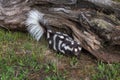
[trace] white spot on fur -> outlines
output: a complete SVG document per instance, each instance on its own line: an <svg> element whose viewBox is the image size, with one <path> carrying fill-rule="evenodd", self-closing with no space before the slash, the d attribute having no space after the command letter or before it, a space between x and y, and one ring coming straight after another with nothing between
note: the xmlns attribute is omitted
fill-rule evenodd
<svg viewBox="0 0 120 80"><path fill-rule="evenodd" d="M58 36L62 39L64 39L64 36Z"/></svg>
<svg viewBox="0 0 120 80"><path fill-rule="evenodd" d="M50 31L49 29L48 32L52 33L51 29Z"/></svg>
<svg viewBox="0 0 120 80"><path fill-rule="evenodd" d="M49 40L49 44L52 44L52 42L53 41Z"/></svg>
<svg viewBox="0 0 120 80"><path fill-rule="evenodd" d="M67 45L63 43L62 46L63 47L65 47Z"/></svg>
<svg viewBox="0 0 120 80"><path fill-rule="evenodd" d="M62 48L61 47L62 41L60 40L58 44L58 49L60 52L65 53L65 51L60 49Z"/></svg>
<svg viewBox="0 0 120 80"><path fill-rule="evenodd" d="M50 34L51 33L47 32L47 39L50 38Z"/></svg>
<svg viewBox="0 0 120 80"><path fill-rule="evenodd" d="M57 34L61 34L61 32L56 32Z"/></svg>
<svg viewBox="0 0 120 80"><path fill-rule="evenodd" d="M74 42L74 41L72 41L71 43L73 46Z"/></svg>
<svg viewBox="0 0 120 80"><path fill-rule="evenodd" d="M79 51L81 51L83 49L80 47L78 47Z"/></svg>
<svg viewBox="0 0 120 80"><path fill-rule="evenodd" d="M53 38L54 43L53 41L54 45L53 43L53 49L56 50L57 50L56 47L56 39L57 35L54 35Z"/></svg>
<svg viewBox="0 0 120 80"><path fill-rule="evenodd" d="M74 49L76 53L78 50L77 48Z"/></svg>
<svg viewBox="0 0 120 80"><path fill-rule="evenodd" d="M64 36L68 36L68 35L63 33Z"/></svg>
<svg viewBox="0 0 120 80"><path fill-rule="evenodd" d="M66 41L68 41L72 42L72 39L68 38L66 38Z"/></svg>

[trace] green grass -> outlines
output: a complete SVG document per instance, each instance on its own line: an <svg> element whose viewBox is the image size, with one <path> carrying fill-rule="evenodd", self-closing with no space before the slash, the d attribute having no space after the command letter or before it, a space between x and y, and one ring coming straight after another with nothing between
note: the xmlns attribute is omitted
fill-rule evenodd
<svg viewBox="0 0 120 80"><path fill-rule="evenodd" d="M49 80L51 79L47 79L51 77L53 78L52 80L56 80L54 79L59 78L59 80L62 80L62 77L58 77L60 76L60 72L58 75L56 69L56 65L53 63L49 62L49 63L44 61L44 53L47 49L47 44L44 40L46 40L43 38L43 41L39 42L36 41L32 39L32 37L28 34L26 34L18 32L6 32L2 30L0 30L0 80L29 80L37 78L37 76L43 74L43 77L39 77L39 79L42 78L46 78L44 79ZM29 76L31 75L35 75L35 77ZM50 74L51 72L52 74L52 75Z"/></svg>
<svg viewBox="0 0 120 80"><path fill-rule="evenodd" d="M98 72L94 75L93 75L92 79L93 77L93 80L120 80L120 64L107 64L100 62L98 62L97 71Z"/></svg>
<svg viewBox="0 0 120 80"><path fill-rule="evenodd" d="M0 80L73 80L74 76L77 76L79 79L84 80L86 76L90 76L88 77L92 79L90 80L120 80L120 64L110 64L112 65L102 63L100 62L96 63L96 64L89 61L88 59L87 63L85 59L83 59L78 60L77 58L73 57L67 57L63 55L59 54L56 54L51 51L49 51L48 45L45 39L44 37L43 39L38 42L32 38L29 34L25 33L15 32L8 32L1 30L0 31ZM93 66L93 64L96 65L97 63L97 66ZM76 70L76 74L74 73ZM82 76L85 75L85 77ZM82 58L82 56L80 57ZM82 74L84 75L81 75Z"/></svg>

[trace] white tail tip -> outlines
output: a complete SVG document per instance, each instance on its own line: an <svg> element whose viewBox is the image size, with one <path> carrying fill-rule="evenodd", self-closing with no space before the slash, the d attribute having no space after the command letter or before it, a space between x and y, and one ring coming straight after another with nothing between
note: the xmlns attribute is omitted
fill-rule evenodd
<svg viewBox="0 0 120 80"><path fill-rule="evenodd" d="M39 41L39 40L42 36L44 32L44 31L41 25L40 26L40 22L43 23L44 21L43 16L44 18L44 14L36 10L32 10L28 13L28 17L26 21L26 25L29 27L27 29L30 34L38 41Z"/></svg>

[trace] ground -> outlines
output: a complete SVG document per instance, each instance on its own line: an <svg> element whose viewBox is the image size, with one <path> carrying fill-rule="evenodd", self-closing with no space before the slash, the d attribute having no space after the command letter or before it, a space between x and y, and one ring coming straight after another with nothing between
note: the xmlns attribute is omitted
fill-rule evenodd
<svg viewBox="0 0 120 80"><path fill-rule="evenodd" d="M56 53L56 52L49 49L47 42L44 37L38 42L31 37L28 33L14 32L8 31L4 31L0 29L0 80L120 80L120 63L112 64L107 64L97 60L87 52L86 51L82 51L81 54L80 59L78 59L75 57L65 56L59 53Z"/></svg>

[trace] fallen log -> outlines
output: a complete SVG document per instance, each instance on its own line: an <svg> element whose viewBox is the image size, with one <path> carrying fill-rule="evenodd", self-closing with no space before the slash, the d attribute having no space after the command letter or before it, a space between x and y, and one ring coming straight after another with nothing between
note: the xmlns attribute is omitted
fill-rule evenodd
<svg viewBox="0 0 120 80"><path fill-rule="evenodd" d="M110 0L106 0L108 1L107 3L103 1L104 2L96 2L96 0L83 0L79 1L75 0L61 0L63 1L55 0L35 0L37 1L31 0L1 0L0 3L0 27L3 28L10 30L13 30L26 31L27 26L25 25L25 21L27 17L27 13L31 10L36 9L45 14L44 17L44 18L47 22L49 26L50 24L53 28L53 30L59 30L65 32L67 32L67 34L72 34L75 40L80 42L83 48L90 52L90 53L98 59L103 61L106 62L120 62L120 22L119 18L120 8L119 6L116 6L120 3L116 3ZM108 10L109 12L111 14L108 14ZM44 26L46 26L45 23Z"/></svg>

